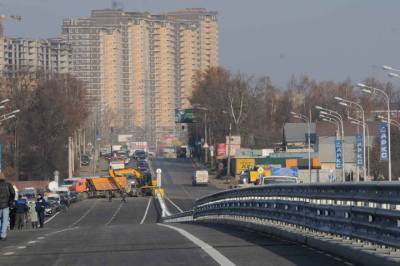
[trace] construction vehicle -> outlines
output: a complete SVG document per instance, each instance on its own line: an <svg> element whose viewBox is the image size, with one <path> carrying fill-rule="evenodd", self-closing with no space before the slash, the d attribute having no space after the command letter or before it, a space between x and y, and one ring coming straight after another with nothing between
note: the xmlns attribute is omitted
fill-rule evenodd
<svg viewBox="0 0 400 266"><path fill-rule="evenodd" d="M130 167L122 169L112 169L110 166L109 173L110 177L116 178L121 177L125 177L130 185L131 189L129 195L134 196L151 195L153 191L157 186L157 181L152 179L151 174L147 173L143 174L140 170Z"/></svg>
<svg viewBox="0 0 400 266"><path fill-rule="evenodd" d="M69 191L74 191L80 193L86 192L88 189L87 182L88 181L84 178L74 177L76 178L70 178L64 179L62 187L64 187L68 188Z"/></svg>
<svg viewBox="0 0 400 266"><path fill-rule="evenodd" d="M115 177L92 177L86 178L87 182L88 190L84 193L87 193L89 197L97 197L101 196L105 197L108 193L112 193L114 196L118 196L123 190L129 194L131 191L131 187L127 180L127 178L123 176L117 176Z"/></svg>

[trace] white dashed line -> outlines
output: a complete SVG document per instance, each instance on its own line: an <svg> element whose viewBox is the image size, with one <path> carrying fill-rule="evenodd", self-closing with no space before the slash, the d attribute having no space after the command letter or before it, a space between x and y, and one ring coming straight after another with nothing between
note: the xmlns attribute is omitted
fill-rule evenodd
<svg viewBox="0 0 400 266"><path fill-rule="evenodd" d="M76 226L77 224L85 218L96 205L98 201L97 199L92 206L76 221L69 226L70 227Z"/></svg>
<svg viewBox="0 0 400 266"><path fill-rule="evenodd" d="M152 198L150 198L147 205L144 215L140 223L141 224L143 224L146 218L147 214L149 210L150 204L152 200Z"/></svg>
<svg viewBox="0 0 400 266"><path fill-rule="evenodd" d="M163 224L159 224L157 225L163 226L169 228L178 232L185 237L198 246L213 259L220 265L229 266L235 265L235 264L213 247L205 242L199 239L193 235L186 231L180 228L174 226Z"/></svg>
<svg viewBox="0 0 400 266"><path fill-rule="evenodd" d="M13 255L15 253L13 252L7 252L2 254L5 256Z"/></svg>
<svg viewBox="0 0 400 266"><path fill-rule="evenodd" d="M55 218L60 212L55 213L52 217L51 217L44 222L44 224L46 224Z"/></svg>
<svg viewBox="0 0 400 266"><path fill-rule="evenodd" d="M28 244L34 244L38 242L39 241L29 241Z"/></svg>
<svg viewBox="0 0 400 266"><path fill-rule="evenodd" d="M18 246L17 249L25 249L27 247L25 246Z"/></svg>
<svg viewBox="0 0 400 266"><path fill-rule="evenodd" d="M123 204L125 204L121 202L119 206L110 219L106 224L107 227L114 219L122 207Z"/></svg>
<svg viewBox="0 0 400 266"><path fill-rule="evenodd" d="M36 238L39 240L45 239L44 238L46 237L41 236L41 237Z"/></svg>
<svg viewBox="0 0 400 266"><path fill-rule="evenodd" d="M346 262L343 263L350 266L354 266L354 264L349 262L344 261Z"/></svg>

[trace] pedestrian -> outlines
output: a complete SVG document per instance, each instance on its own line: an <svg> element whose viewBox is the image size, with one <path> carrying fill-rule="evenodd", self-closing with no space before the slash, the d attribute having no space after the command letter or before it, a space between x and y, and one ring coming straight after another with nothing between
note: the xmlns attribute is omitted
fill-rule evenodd
<svg viewBox="0 0 400 266"><path fill-rule="evenodd" d="M37 213L39 221L39 227L42 228L44 227L44 223L45 213L46 204L47 204L42 194L39 194L38 198L37 199L35 209Z"/></svg>
<svg viewBox="0 0 400 266"><path fill-rule="evenodd" d="M112 191L109 191L108 196L109 203L110 202L112 202Z"/></svg>
<svg viewBox="0 0 400 266"><path fill-rule="evenodd" d="M13 186L9 183L5 181L5 177L3 173L0 172L0 238L1 240L5 240L7 236L7 231L9 220L9 208L13 206L15 198L15 192Z"/></svg>
<svg viewBox="0 0 400 266"><path fill-rule="evenodd" d="M23 229L25 222L26 213L28 212L28 208L26 200L22 198L22 195L18 195L18 198L15 203L15 225L18 230L19 230Z"/></svg>
<svg viewBox="0 0 400 266"><path fill-rule="evenodd" d="M126 199L127 194L125 190L123 190L125 189L121 190L121 202L125 202L126 203L127 202Z"/></svg>
<svg viewBox="0 0 400 266"><path fill-rule="evenodd" d="M38 228L38 215L35 208L36 206L35 202L31 201L28 202L29 212L29 216L31 224L33 229Z"/></svg>
<svg viewBox="0 0 400 266"><path fill-rule="evenodd" d="M66 211L68 209L68 205L66 197L62 196L60 202L61 207L63 211Z"/></svg>

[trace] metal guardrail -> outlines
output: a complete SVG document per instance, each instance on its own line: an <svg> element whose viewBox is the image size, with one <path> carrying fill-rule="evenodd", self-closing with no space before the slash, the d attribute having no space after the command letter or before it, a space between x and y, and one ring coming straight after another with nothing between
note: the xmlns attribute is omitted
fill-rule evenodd
<svg viewBox="0 0 400 266"><path fill-rule="evenodd" d="M244 217L282 222L304 228L360 240L365 240L377 244L400 248L400 182L393 182L389 183L381 182L379 183L359 183L295 185L279 185L259 186L248 188L223 191L197 200L192 213L187 212L165 217L164 221L187 221L191 215L194 220L220 216L227 217Z"/></svg>
<svg viewBox="0 0 400 266"><path fill-rule="evenodd" d="M193 221L194 211L192 210L188 211L186 211L174 214L164 217L162 218L163 222L184 222Z"/></svg>

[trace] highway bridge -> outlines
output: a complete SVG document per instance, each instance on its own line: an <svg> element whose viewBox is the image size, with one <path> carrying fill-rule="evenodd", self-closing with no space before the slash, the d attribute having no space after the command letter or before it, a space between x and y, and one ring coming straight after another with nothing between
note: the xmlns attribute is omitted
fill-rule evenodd
<svg viewBox="0 0 400 266"><path fill-rule="evenodd" d="M299 265L358 265L353 261L336 255L298 242L276 237L270 234L240 228L235 226L210 224L162 223L158 205L153 197L128 198L128 203L121 203L118 198L109 203L107 199L86 199L75 204L66 212L60 212L46 221L45 228L37 230L12 231L6 241L0 243L0 265L130 265ZM193 163L187 159L156 159L153 163L154 168L161 168L163 172L163 185L167 194L165 201L171 213L178 213L192 208L196 199L219 191L213 187L192 187L190 177L193 170Z"/></svg>

